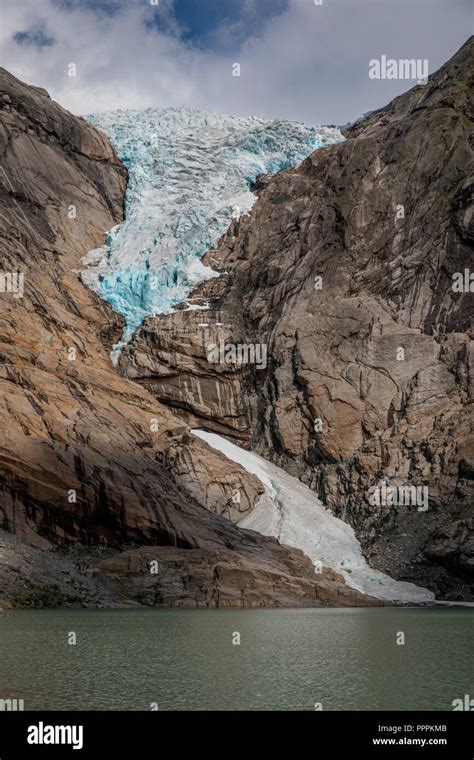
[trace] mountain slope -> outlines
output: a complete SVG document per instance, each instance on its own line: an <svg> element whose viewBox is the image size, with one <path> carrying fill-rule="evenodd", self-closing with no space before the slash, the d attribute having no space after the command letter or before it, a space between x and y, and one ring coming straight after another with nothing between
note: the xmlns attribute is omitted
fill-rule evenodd
<svg viewBox="0 0 474 760"><path fill-rule="evenodd" d="M122 373L134 378L194 426L235 438L309 484L328 507L354 527L368 558L378 568L400 579L415 581L453 599L473 598L474 524L472 513L474 463L472 291L454 286L465 270L473 271L473 121L474 37L423 86L419 86L347 129L345 142L315 152L299 166L259 180L259 200L249 214L233 224L204 262L223 274L196 289L191 298L196 305L211 302L205 321L193 311L146 319L120 357ZM208 362L212 345L234 346L250 345L267 347L268 364ZM398 488L423 489L409 492L428 498L430 503L402 503ZM386 499L387 488L397 489L394 498Z"/></svg>
<svg viewBox="0 0 474 760"><path fill-rule="evenodd" d="M2 288L0 295L0 527L7 531L1 541L0 600L1 604L128 603L199 605L315 605L331 603L354 604L373 601L345 587L343 579L331 570L317 576L309 559L303 553L241 529L223 517L206 510L184 486L195 472L195 484L226 502L236 487L243 489L242 509L252 505L262 487L237 464L229 469L227 460L187 434L186 426L139 385L118 375L111 366L109 351L123 330L124 321L82 283L77 271L85 254L103 243L105 231L122 221L126 172L106 138L83 120L75 117L50 100L45 91L27 86L0 68L0 240ZM68 592L63 579L71 568L57 548L73 545L82 556ZM171 450L182 465L173 472L168 464ZM161 569L155 576L149 569L153 557ZM49 552L54 550L56 562L51 562ZM106 557L95 548L103 546Z"/></svg>

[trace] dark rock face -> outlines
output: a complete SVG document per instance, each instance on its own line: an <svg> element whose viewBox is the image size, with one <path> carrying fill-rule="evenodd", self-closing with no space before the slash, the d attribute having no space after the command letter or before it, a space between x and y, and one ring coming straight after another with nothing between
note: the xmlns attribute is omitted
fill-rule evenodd
<svg viewBox="0 0 474 760"><path fill-rule="evenodd" d="M473 502L474 414L473 282L469 290L469 273L474 273L473 238L474 133L473 128L474 41L474 37L425 85L418 86L348 129L346 142L315 152L298 167L258 181L258 201L249 216L233 223L216 250L206 254L205 262L226 274L196 289L194 301L211 299L208 335L197 337L193 311L146 320L122 356L122 372L142 383L190 422L245 442L310 485L334 512L354 526L372 564L399 578L417 582L444 596L474 598L472 568L466 529ZM265 344L268 349L268 367L215 365L206 361L208 346L220 339L228 342ZM427 487L430 507L423 511L412 505L370 502L370 494L383 483L389 486ZM173 335L174 351L169 350L169 335ZM455 284L463 274L463 288Z"/></svg>
<svg viewBox="0 0 474 760"><path fill-rule="evenodd" d="M0 545L0 604L122 604L142 595L136 567L132 584L127 584L128 555L120 560L120 550L133 544L174 548L166 574L153 575L153 593L144 603L208 604L206 585L210 577L226 578L212 604L284 604L361 603L365 597L347 592L342 578L333 573L317 576L309 559L299 551L280 546L277 541L241 530L223 516L230 513L226 505L235 486L243 491L242 510L251 509L261 487L258 481L192 436L181 420L138 384L120 376L111 366L109 350L123 328L122 320L81 282L76 272L84 255L103 242L104 232L122 220L126 173L105 136L53 103L42 89L28 87L0 68L0 267L2 286L0 296L0 528L6 531ZM85 577L52 549L70 544L108 547L114 556L113 584L95 556L85 560L94 570ZM151 571L142 563L141 583L146 587ZM183 592L183 567L187 575ZM247 580L253 593L245 592ZM23 292L18 288L22 276Z"/></svg>

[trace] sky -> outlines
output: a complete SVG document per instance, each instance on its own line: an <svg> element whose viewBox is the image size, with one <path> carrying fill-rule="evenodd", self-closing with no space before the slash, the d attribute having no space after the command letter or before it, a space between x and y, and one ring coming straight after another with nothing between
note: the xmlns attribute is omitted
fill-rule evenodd
<svg viewBox="0 0 474 760"><path fill-rule="evenodd" d="M474 3L470 0L0 0L0 65L28 83L43 87L62 105L77 114L126 108L181 106L235 115L283 118L313 124L344 124L375 108L382 107L395 96L411 88L417 81L369 78L369 61L384 56L396 59L427 59L430 74L451 57L474 31Z"/></svg>

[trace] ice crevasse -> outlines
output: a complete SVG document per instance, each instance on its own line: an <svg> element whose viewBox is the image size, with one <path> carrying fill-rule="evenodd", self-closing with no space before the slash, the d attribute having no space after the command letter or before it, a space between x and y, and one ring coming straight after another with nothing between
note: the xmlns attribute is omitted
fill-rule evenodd
<svg viewBox="0 0 474 760"><path fill-rule="evenodd" d="M181 303L198 283L217 274L199 261L204 253L215 245L232 219L249 212L256 199L250 187L258 174L275 172L296 165L317 148L340 142L343 138L338 129L329 127L314 127L282 120L267 121L256 117L244 118L195 111L185 108L156 108L143 111L125 110L93 114L86 117L89 122L106 133L130 173L125 203L125 221L110 231L104 246L89 253L84 260L83 280L127 320L122 342L127 342L146 316L169 312L176 304Z"/></svg>

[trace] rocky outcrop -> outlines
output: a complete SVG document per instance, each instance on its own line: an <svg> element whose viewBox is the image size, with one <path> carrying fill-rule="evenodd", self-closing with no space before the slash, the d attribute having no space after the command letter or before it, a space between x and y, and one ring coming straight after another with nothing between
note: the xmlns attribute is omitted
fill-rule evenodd
<svg viewBox="0 0 474 760"><path fill-rule="evenodd" d="M243 390L242 371L234 364L209 363L208 355L214 344L233 337L232 323L228 316L226 325L221 320L221 315L217 311L181 310L156 318L147 318L131 344L125 346L119 361L120 368L126 366L126 375L139 382L161 402L173 408L187 424L196 426L205 421L206 426L218 433L229 434L244 445L250 445L251 439L248 418L247 398ZM207 284L208 292L215 280Z"/></svg>
<svg viewBox="0 0 474 760"><path fill-rule="evenodd" d="M245 443L308 483L337 515L353 525L372 564L396 577L420 583L445 596L472 598L472 562L466 559L466 532L472 510L474 438L472 308L474 285L468 278L474 272L472 191L474 186L472 85L474 85L473 38L425 84L416 87L346 130L346 142L316 151L298 167L258 180L258 201L249 215L233 223L215 250L208 253L203 261L222 273L222 278L205 283L193 295L193 305L211 304L209 311L186 311L146 320L122 355L121 368L191 423ZM259 345L267 348L267 364L209 362L209 350L222 340L224 346ZM379 497L384 488L426 488L430 504L391 502Z"/></svg>
<svg viewBox="0 0 474 760"><path fill-rule="evenodd" d="M185 550L170 546L143 546L123 551L101 546L86 546L79 544L57 547L53 552L35 547L0 529L0 609L14 608L69 607L109 608L143 606L192 607L264 607L383 606L387 603L350 588L339 574L326 567L315 581L312 565L302 552L273 544L270 553L268 541L262 537L237 551L231 548Z"/></svg>
<svg viewBox="0 0 474 760"><path fill-rule="evenodd" d="M147 604L291 604L362 603L367 598L346 590L342 578L329 571L324 577L315 574L311 561L301 553L238 527L224 517L248 512L261 489L258 481L236 464L228 468L224 457L191 437L181 419L136 382L120 376L111 365L109 350L123 329L123 320L82 283L77 273L82 256L103 242L104 233L122 219L126 172L104 135L52 102L42 89L28 87L0 68L0 388L0 528L7 532L0 545L1 604L122 604L134 599ZM135 546L151 546L167 571L153 576L153 590L148 589L146 574L141 591L137 569L148 555ZM71 567L57 549L83 546L92 552L81 564L94 566L91 572ZM108 550L114 558L101 567L102 559L91 551L98 546ZM242 497L237 507L231 498L236 487Z"/></svg>
<svg viewBox="0 0 474 760"><path fill-rule="evenodd" d="M123 592L124 585L127 598L146 606L215 607L251 607L384 606L388 603L363 594L345 585L340 575L325 567L315 584L313 569L302 552L292 550L292 562L288 562L288 547L276 549L267 560L264 553L246 554L230 550L182 552L172 547L140 547L104 561L96 566L101 578L118 581ZM149 570L158 567L159 579ZM264 537L260 548L265 549Z"/></svg>

